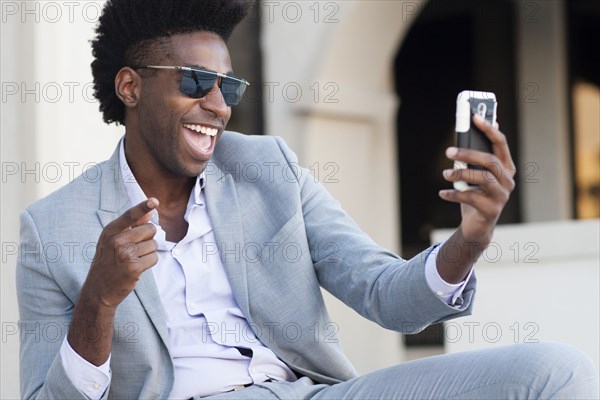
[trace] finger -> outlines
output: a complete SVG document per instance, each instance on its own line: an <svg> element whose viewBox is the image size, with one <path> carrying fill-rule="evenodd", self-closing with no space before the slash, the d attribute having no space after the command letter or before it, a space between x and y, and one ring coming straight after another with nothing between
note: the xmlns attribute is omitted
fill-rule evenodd
<svg viewBox="0 0 600 400"><path fill-rule="evenodd" d="M148 255L156 253L157 247L156 241L152 240L147 240L142 242L131 242L125 243L118 245L117 255L119 263L135 264L139 262L140 258L144 257Z"/></svg>
<svg viewBox="0 0 600 400"><path fill-rule="evenodd" d="M105 231L108 231L109 234L117 234L133 227L145 224L150 220L152 211L157 208L159 203L156 198L150 198L132 207L126 211L120 216L105 227Z"/></svg>
<svg viewBox="0 0 600 400"><path fill-rule="evenodd" d="M143 271L144 271L152 267L157 264L158 260L158 256L156 252L152 252L139 258L139 268Z"/></svg>
<svg viewBox="0 0 600 400"><path fill-rule="evenodd" d="M493 152L497 157L514 177L516 170L515 165L511 155L505 135L500 131L498 123L491 125L485 120L476 114L473 118L474 124L486 135L491 142Z"/></svg>
<svg viewBox="0 0 600 400"><path fill-rule="evenodd" d="M463 181L475 185L481 186L486 185L492 183L498 183L498 179L494 174L487 170L480 170L468 168L464 169L447 169L443 171L443 176L446 181L452 182Z"/></svg>
<svg viewBox="0 0 600 400"><path fill-rule="evenodd" d="M451 189L439 190L439 196L443 199L451 202L470 205L484 215L491 215L497 208L497 202L496 202L488 197L483 193L476 191L466 191L462 192Z"/></svg>
<svg viewBox="0 0 600 400"><path fill-rule="evenodd" d="M491 170L497 170L504 167L498 158L494 154L472 149L457 147L450 147L446 149L446 156L450 159L456 161L461 161L465 163L482 167Z"/></svg>
<svg viewBox="0 0 600 400"><path fill-rule="evenodd" d="M506 166L493 154L476 150L464 148L451 147L446 150L446 155L450 160L460 161L465 163L482 167L487 171L488 177L494 176L503 186L510 187L514 185L514 171L512 171Z"/></svg>
<svg viewBox="0 0 600 400"><path fill-rule="evenodd" d="M118 234L114 236L114 242L117 248L123 248L127 246L136 246L141 243L150 240L152 240L156 233L157 229L153 224L145 223L147 224L140 225Z"/></svg>
<svg viewBox="0 0 600 400"><path fill-rule="evenodd" d="M135 253L137 257L142 257L149 254L153 253L157 251L157 243L155 240L151 239L152 240L148 240L141 242L135 244Z"/></svg>
<svg viewBox="0 0 600 400"><path fill-rule="evenodd" d="M158 206L159 204L158 199L151 197L145 202L139 203L145 205L146 208L147 206L148 211L140 218L131 225L132 228L142 225L146 224L151 220L153 212Z"/></svg>
<svg viewBox="0 0 600 400"><path fill-rule="evenodd" d="M150 223L145 223L142 225L138 225L118 235L121 236L126 240L137 243L148 240L152 239L155 235L157 231L156 226Z"/></svg>
<svg viewBox="0 0 600 400"><path fill-rule="evenodd" d="M515 185L514 180L506 171L500 168L499 164L488 164L489 169L483 169L485 170L471 168L451 169L447 169L443 171L443 175L444 179L450 182L464 181L468 183L480 186L487 194L492 194L504 192L505 190L512 191Z"/></svg>
<svg viewBox="0 0 600 400"><path fill-rule="evenodd" d="M463 203L471 205L485 199L485 194L478 191L466 191L462 192L457 190L451 189L443 189L438 192L439 196L443 199L449 201L457 203Z"/></svg>

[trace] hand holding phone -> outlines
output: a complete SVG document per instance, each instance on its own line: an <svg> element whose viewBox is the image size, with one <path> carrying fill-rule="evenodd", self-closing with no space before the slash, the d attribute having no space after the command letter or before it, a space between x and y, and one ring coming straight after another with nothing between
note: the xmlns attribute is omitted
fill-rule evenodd
<svg viewBox="0 0 600 400"><path fill-rule="evenodd" d="M457 96L456 117L456 141L457 147L467 148L492 153L492 145L490 141L483 132L472 123L472 119L474 115L478 115L487 121L492 125L496 124L497 104L495 94L490 92L464 90ZM466 181L455 181L454 188L459 191L476 190L481 190L478 186L469 185ZM455 169L485 169L481 166L469 164L459 161L455 161L454 166Z"/></svg>

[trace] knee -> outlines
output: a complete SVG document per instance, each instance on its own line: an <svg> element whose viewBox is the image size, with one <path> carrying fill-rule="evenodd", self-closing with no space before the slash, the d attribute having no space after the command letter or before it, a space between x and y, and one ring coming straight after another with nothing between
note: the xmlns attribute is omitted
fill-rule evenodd
<svg viewBox="0 0 600 400"><path fill-rule="evenodd" d="M556 387L557 393L569 387L576 388L587 395L594 396L589 398L596 398L598 395L598 373L590 358L584 353L578 349L569 345L558 343L540 343L536 344L521 345L520 359L525 365L529 372L536 375L538 379L542 377L545 382L550 386Z"/></svg>
<svg viewBox="0 0 600 400"><path fill-rule="evenodd" d="M539 343L534 345L535 347L533 357L543 364L546 368L555 369L562 371L576 373L591 373L595 376L595 368L590 358L580 350L570 345L559 343Z"/></svg>

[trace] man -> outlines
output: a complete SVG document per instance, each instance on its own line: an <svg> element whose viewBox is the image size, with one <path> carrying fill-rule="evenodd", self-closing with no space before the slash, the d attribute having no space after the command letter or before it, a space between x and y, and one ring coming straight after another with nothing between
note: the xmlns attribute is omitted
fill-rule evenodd
<svg viewBox="0 0 600 400"><path fill-rule="evenodd" d="M497 128L475 121L494 144L494 154L449 148L448 158L478 164L499 166L488 173L475 172L466 177L454 171L443 172L448 181L462 179L482 186L482 193L439 192L442 198L462 204L462 223L448 242L407 261L375 245L351 220L325 190L297 165L295 156L279 138L246 136L224 131L234 106L240 99L248 82L234 76L225 41L249 6L239 1L157 0L112 0L106 4L93 44L95 89L105 121L124 124L126 132L111 159L100 165L101 179L91 183L82 176L22 213L22 249L18 269L19 305L24 330L49 324L70 327L63 341L39 341L29 334L21 349L22 397L27 398L186 398L198 397L263 399L280 398L336 399L341 398L589 398L595 396L595 374L588 360L574 350L558 345L521 346L415 361L359 377L339 348L320 293L320 285L366 317L387 328L411 333L433 323L470 313L475 287L472 265L490 240L496 221L513 188L514 167L504 136ZM46 243L77 243L90 251L57 260L43 256ZM249 163L266 167L259 179L250 179L240 172ZM442 255L448 246L461 251L451 262Z"/></svg>

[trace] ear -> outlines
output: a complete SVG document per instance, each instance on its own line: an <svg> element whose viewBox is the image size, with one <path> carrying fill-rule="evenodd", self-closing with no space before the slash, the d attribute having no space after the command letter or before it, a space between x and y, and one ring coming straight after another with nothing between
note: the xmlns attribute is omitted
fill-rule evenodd
<svg viewBox="0 0 600 400"><path fill-rule="evenodd" d="M117 74L115 78L115 91L118 98L124 103L125 107L131 108L137 106L141 88L141 78L136 71L129 67L123 67Z"/></svg>

